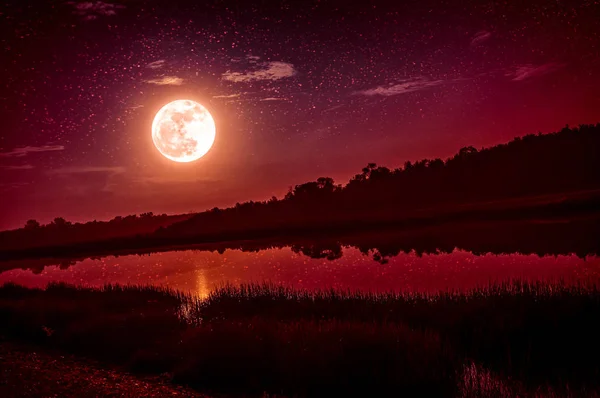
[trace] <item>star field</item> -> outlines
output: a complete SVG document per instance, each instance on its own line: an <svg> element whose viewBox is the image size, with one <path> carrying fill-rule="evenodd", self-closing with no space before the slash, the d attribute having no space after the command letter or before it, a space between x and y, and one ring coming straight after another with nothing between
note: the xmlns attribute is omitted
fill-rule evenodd
<svg viewBox="0 0 600 398"><path fill-rule="evenodd" d="M395 167L407 160L449 156L464 145L487 146L507 141L517 135L558 130L566 124L600 122L600 2L594 0L509 2L439 1L370 2L353 5L343 1L170 1L147 0L22 2L5 0L0 6L1 31L0 90L1 107L0 162L1 228L19 227L30 217L45 222L57 216L79 221L147 211L178 213L284 194L288 186L327 175L343 183L369 161ZM167 102L183 98L199 101L209 109L217 124L216 144L206 156L190 165L174 165L163 159L152 145L150 127L154 114Z"/></svg>

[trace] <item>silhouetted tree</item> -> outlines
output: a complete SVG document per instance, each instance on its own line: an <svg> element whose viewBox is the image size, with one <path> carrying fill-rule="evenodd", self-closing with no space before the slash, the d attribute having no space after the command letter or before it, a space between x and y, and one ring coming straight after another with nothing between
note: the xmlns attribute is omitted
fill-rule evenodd
<svg viewBox="0 0 600 398"><path fill-rule="evenodd" d="M174 235L213 231L262 229L342 223L348 225L355 221L387 221L412 217L420 208L428 211L418 213L420 217L434 217L464 203L496 201L501 208L503 199L546 194L563 193L600 188L600 125L583 125L576 129L564 129L557 133L541 135L528 135L504 144L478 150L472 146L462 147L455 156L446 159L424 159L413 162L407 160L401 168L391 169L370 162L344 186L335 185L333 179L326 177L292 187L281 201L274 199L264 202L249 202L248 206L241 203L230 209L223 209L218 219L208 213L200 213L187 221L166 229Z"/></svg>
<svg viewBox="0 0 600 398"><path fill-rule="evenodd" d="M63 217L56 217L52 222L51 224L55 227L59 228L63 228L67 227L71 225L71 222L66 221Z"/></svg>
<svg viewBox="0 0 600 398"><path fill-rule="evenodd" d="M31 219L27 221L24 227L25 229L30 230L36 230L40 228L40 223L34 219Z"/></svg>
<svg viewBox="0 0 600 398"><path fill-rule="evenodd" d="M185 237L195 238L202 236L212 239L251 238L295 230L314 231L327 227L359 229L364 225L419 219L470 217L476 219L501 212L508 205L506 199L512 199L512 216L523 218L552 214L571 214L597 211L598 202L568 202L555 208L537 207L520 198L535 197L545 195L571 194L570 198L581 192L600 189L600 124L561 129L558 133L539 135L530 134L507 143L479 150L472 146L463 147L453 156L447 159L424 159L413 162L407 160L402 167L391 169L370 162L344 186L336 185L333 179L325 177L291 187L281 201L274 197L267 201L237 203L234 207L187 215L173 221L146 213L113 219L110 223L100 222L73 225L60 217L47 226L40 227L35 234L28 228L1 234L0 247L48 246L73 242L90 241L137 235L141 237L154 233L161 225L160 238L176 240Z"/></svg>

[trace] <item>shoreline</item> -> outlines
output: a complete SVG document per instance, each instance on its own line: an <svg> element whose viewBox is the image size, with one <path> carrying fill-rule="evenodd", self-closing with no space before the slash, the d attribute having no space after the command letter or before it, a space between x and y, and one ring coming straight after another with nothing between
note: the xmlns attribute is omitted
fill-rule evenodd
<svg viewBox="0 0 600 398"><path fill-rule="evenodd" d="M26 288L11 284L0 285L0 334L27 346L91 359L111 368L117 368L136 375L168 375L167 382L190 387L202 393L237 394L256 396L267 393L295 396L329 396L333 393L380 396L394 390L398 395L456 396L533 396L540 391L550 391L549 396L579 396L600 391L597 378L600 324L596 316L600 308L600 291L597 286L569 286L558 284L516 282L473 289L470 293L417 294L350 292L331 290L311 292L267 284L224 286L202 301L172 289L149 286L126 286L110 285L96 289L54 284L44 290Z"/></svg>
<svg viewBox="0 0 600 398"><path fill-rule="evenodd" d="M517 208L498 211L480 210L467 213L449 213L443 216L397 220L366 220L332 224L279 228L253 229L241 231L232 231L175 236L170 236L159 231L151 234L104 240L78 242L71 244L25 248L10 250L0 250L0 262L19 260L49 258L66 259L75 259L115 255L140 254L185 249L183 248L217 250L247 243L252 244L306 241L335 238L340 239L350 236L372 233L393 233L408 235L425 231L434 231L454 226L462 227L485 226L490 224L503 225L523 223L554 224L577 222L588 222L600 224L600 197L594 197L586 202L586 206L581 206L574 210L572 202L555 203L533 208Z"/></svg>

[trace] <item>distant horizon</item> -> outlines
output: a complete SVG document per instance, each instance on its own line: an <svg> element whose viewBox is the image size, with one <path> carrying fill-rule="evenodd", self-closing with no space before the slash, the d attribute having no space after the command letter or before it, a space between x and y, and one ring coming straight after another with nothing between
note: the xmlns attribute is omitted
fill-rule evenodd
<svg viewBox="0 0 600 398"><path fill-rule="evenodd" d="M0 354L9 366L0 370L0 396L30 394L94 396L187 395L386 396L390 395L456 397L600 394L600 267L600 0L539 0L491 2L456 0L367 1L329 0L81 0L35 1L9 0L2 3L0 111Z"/></svg>
<svg viewBox="0 0 600 398"><path fill-rule="evenodd" d="M491 4L459 0L404 2L373 0L366 7L337 0L282 4L272 0L240 4L231 0L196 2L188 0L87 2L80 0L23 5L15 0L6 3L1 70L6 79L0 82L2 133L0 140L0 230L19 227L30 217L44 223L58 216L74 221L107 220L115 216L145 212L180 214L284 195L289 187L324 175L344 183L369 162L392 167L425 158L446 158L465 146L490 147L520 136L600 121L599 20L595 2L554 2L543 0ZM176 102L182 105L160 114L166 105Z"/></svg>
<svg viewBox="0 0 600 398"><path fill-rule="evenodd" d="M278 195L273 194L262 197L252 197L238 200L222 205L212 205L199 209L192 209L180 212L175 211L171 212L159 211L151 209L128 213L121 213L99 217L92 217L85 215L78 217L70 217L59 214L42 219L43 218L27 217L21 221L23 222L7 228L0 227L0 231L7 231L22 228L27 220L33 219L44 225L48 224L58 217L63 218L67 221L74 223L84 223L94 221L103 222L107 222L117 217L123 217L151 212L155 215L160 215L165 214L169 216L173 216L202 213L216 207L223 209L233 207L237 203L242 203L250 201L264 201L269 199L274 196L281 200L290 187L310 181L314 181L320 177L330 177L334 179L335 183L345 186L360 169L360 167L352 172L345 173L349 176L344 180L332 177L324 173L308 180L296 182L280 189L282 193ZM529 135L536 135L540 134L544 135L556 133L565 128L577 129L581 126L600 125L600 122L596 123L583 123L576 125L565 124L562 128L544 132L538 131L534 133L527 133L516 136L506 141L499 142L495 144L487 146L476 147L477 150L487 149L510 143L516 139ZM396 164L396 166L385 165L374 162L378 166L393 169L402 168L405 162L409 161L413 163L420 160L429 159L442 159L444 162L457 153L459 149L444 157L424 157L416 159L407 159ZM462 148L468 147L464 145Z"/></svg>

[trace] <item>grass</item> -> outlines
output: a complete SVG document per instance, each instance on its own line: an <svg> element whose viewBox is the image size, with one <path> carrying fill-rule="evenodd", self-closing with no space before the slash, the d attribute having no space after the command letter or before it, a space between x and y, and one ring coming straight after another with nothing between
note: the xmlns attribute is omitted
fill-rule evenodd
<svg viewBox="0 0 600 398"><path fill-rule="evenodd" d="M370 395L487 397L500 396L548 396L588 394L600 388L600 316L600 291L593 285L522 283L517 281L461 293L440 293L435 295L328 291L307 292L268 284L225 285L203 300L169 289L157 287L107 285L101 290L55 284L44 290L25 288L10 284L0 287L0 335L89 357L136 372L155 374L168 373L174 381L206 391L259 395L264 393L293 396Z"/></svg>

